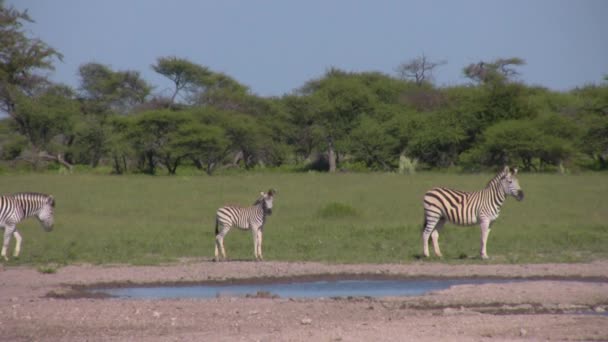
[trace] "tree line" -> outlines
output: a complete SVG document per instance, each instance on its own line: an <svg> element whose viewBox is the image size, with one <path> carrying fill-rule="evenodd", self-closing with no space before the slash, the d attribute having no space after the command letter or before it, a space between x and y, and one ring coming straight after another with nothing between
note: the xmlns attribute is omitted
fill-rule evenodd
<svg viewBox="0 0 608 342"><path fill-rule="evenodd" d="M230 76L178 56L160 56L150 68L170 80L173 87L169 96L155 94L152 86L136 70L114 70L109 66L91 62L78 68L79 84L77 89L51 82L43 73L64 56L41 40L29 37L22 25L32 20L28 14L7 6L0 0L0 111L5 114L0 123L0 158L5 167L26 167L36 169L60 166L68 169L85 165L92 168L106 168L117 174L137 172L175 174L179 167L195 167L210 174L220 169L282 168L286 170L347 170L412 171L418 168L430 169L453 168L475 170L513 164L530 171L608 168L608 75L603 83L585 85L569 91L555 91L518 82L518 67L526 63L519 57L480 62L463 67L463 74L471 81L464 85L436 87L431 76L447 61L434 61L423 55L396 66L394 75L377 72L352 72L331 68L318 78L309 80L297 90L279 97L261 97Z"/></svg>

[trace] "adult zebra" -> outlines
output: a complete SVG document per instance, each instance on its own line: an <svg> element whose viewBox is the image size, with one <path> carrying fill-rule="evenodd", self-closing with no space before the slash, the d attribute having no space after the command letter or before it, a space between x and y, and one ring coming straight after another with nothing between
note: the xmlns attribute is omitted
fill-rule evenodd
<svg viewBox="0 0 608 342"><path fill-rule="evenodd" d="M6 255L11 236L14 235L16 242L14 253L14 257L18 257L21 249L22 238L16 227L17 224L28 217L34 216L38 219L45 231L50 232L53 228L55 200L51 195L36 193L16 193L16 194L0 196L0 226L4 227L4 238L3 245L0 256L8 260Z"/></svg>
<svg viewBox="0 0 608 342"><path fill-rule="evenodd" d="M222 258L226 260L226 254L223 242L224 237L232 227L237 227L244 230L250 229L252 231L254 246L254 256L256 260L263 260L262 249L263 227L267 216L272 215L273 200L276 193L272 188L267 193L261 192L261 196L249 207L229 206L225 206L218 209L216 214L215 239L215 261L219 261L219 252L221 249Z"/></svg>
<svg viewBox="0 0 608 342"><path fill-rule="evenodd" d="M481 231L481 259L487 259L486 243L490 230L490 225L499 215L500 209L508 195L514 196L519 201L523 200L524 194L516 177L518 168L510 169L507 165L503 170L490 180L484 189L473 192L466 192L440 187L431 189L424 195L424 220L422 237L424 257L429 257L428 240L431 236L435 254L441 258L438 240L439 236L439 231L447 221L460 225L472 225L480 221Z"/></svg>

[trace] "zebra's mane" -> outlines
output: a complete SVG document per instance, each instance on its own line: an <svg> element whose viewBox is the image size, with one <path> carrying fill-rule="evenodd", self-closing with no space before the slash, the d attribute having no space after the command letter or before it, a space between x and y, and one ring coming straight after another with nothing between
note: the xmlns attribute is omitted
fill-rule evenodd
<svg viewBox="0 0 608 342"><path fill-rule="evenodd" d="M487 183L486 188L487 188L499 183L502 178L507 175L507 170L509 169L504 169L495 176Z"/></svg>
<svg viewBox="0 0 608 342"><path fill-rule="evenodd" d="M255 201L253 204L254 206L259 204L263 202L264 197L263 196L259 196Z"/></svg>
<svg viewBox="0 0 608 342"><path fill-rule="evenodd" d="M39 200L41 199L45 201L50 199L50 203L52 207L55 207L55 200L53 196L47 194L35 192L18 192L20 193L15 193L8 195L15 199L22 201L28 201L28 202L34 199L38 199Z"/></svg>

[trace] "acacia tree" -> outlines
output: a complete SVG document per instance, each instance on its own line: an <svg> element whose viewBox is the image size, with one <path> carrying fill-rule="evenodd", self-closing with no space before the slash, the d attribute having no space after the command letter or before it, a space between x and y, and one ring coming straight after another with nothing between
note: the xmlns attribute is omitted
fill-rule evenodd
<svg viewBox="0 0 608 342"><path fill-rule="evenodd" d="M39 39L28 37L23 27L25 23L33 21L26 11L21 12L12 7L6 7L4 1L0 0L0 111L6 113L13 121L16 131L27 139L31 154L27 159L35 163L40 160L49 160L61 163L71 168L71 164L63 158L64 149L60 145L66 141L61 141L57 144L51 144L52 139L63 132L63 139L69 129L69 116L75 112L74 108L73 95L70 90L65 87L53 85L44 77L37 72L44 70L53 70L53 60L63 58L60 53Z"/></svg>
<svg viewBox="0 0 608 342"><path fill-rule="evenodd" d="M349 134L356 125L358 117L362 114L372 112L378 97L354 74L350 74L337 69L330 69L322 79L310 81L300 90L305 96L310 95L312 99L313 109L316 114L316 124L325 140L329 165L329 172L336 172L339 154L347 149Z"/></svg>
<svg viewBox="0 0 608 342"><path fill-rule="evenodd" d="M186 99L190 98L202 88L206 88L209 84L212 73L208 68L197 64L185 59L173 56L171 57L159 57L156 64L152 65L152 69L156 72L170 79L174 84L174 91L170 98L170 106L173 107L176 99L180 92L187 92L182 96Z"/></svg>
<svg viewBox="0 0 608 342"><path fill-rule="evenodd" d="M523 59L516 57L509 58L499 58L492 62L481 62L468 65L468 66L463 69L465 76L480 84L491 84L502 83L511 80L520 74L514 67L525 65L527 63Z"/></svg>
<svg viewBox="0 0 608 342"><path fill-rule="evenodd" d="M414 80L417 85L419 86L426 82L431 82L433 78L433 71L438 67L447 64L447 61L443 60L439 61L431 61L426 55L422 54L422 55L410 60L410 61L401 63L396 69L398 77L403 80Z"/></svg>
<svg viewBox="0 0 608 342"><path fill-rule="evenodd" d="M80 89L87 106L87 112L106 114L112 112L124 114L128 113L135 107L142 104L150 93L151 87L146 81L142 79L139 72L130 70L124 71L113 71L110 67L97 63L87 63L79 67L79 73L81 81Z"/></svg>

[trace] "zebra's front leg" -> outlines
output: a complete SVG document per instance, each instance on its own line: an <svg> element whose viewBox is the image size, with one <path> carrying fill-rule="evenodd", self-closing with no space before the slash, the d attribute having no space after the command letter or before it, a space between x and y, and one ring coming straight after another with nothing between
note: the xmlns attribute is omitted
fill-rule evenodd
<svg viewBox="0 0 608 342"><path fill-rule="evenodd" d="M251 228L253 240L254 253L254 257L256 261L259 261L260 260L259 251L259 239L260 235L259 232L259 228Z"/></svg>
<svg viewBox="0 0 608 342"><path fill-rule="evenodd" d="M486 220L482 220L480 225L481 227L481 245L480 254L481 258L485 260L490 258L487 254L487 250L486 249L488 236L490 232L490 221Z"/></svg>
<svg viewBox="0 0 608 342"><path fill-rule="evenodd" d="M260 261L264 260L263 259L262 249L263 237L263 230L261 227L258 231L258 256Z"/></svg>

